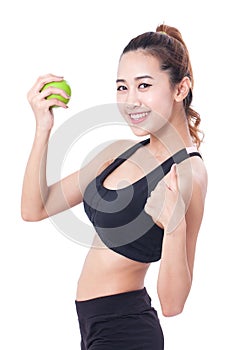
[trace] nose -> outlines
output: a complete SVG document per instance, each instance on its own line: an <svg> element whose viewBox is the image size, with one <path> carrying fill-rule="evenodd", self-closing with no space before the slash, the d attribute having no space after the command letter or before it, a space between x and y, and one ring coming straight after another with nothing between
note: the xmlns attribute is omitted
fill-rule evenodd
<svg viewBox="0 0 233 350"><path fill-rule="evenodd" d="M128 90L128 92L127 97L125 102L126 104L126 106L128 110L132 110L141 105L140 99L139 98L137 92L132 89L130 90Z"/></svg>

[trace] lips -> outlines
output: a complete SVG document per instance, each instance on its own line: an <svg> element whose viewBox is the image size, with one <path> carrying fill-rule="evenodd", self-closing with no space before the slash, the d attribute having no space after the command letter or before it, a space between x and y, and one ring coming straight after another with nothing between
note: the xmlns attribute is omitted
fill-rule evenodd
<svg viewBox="0 0 233 350"><path fill-rule="evenodd" d="M147 117L149 113L150 112L142 112L140 113L129 113L130 120L134 123L139 123L145 120Z"/></svg>

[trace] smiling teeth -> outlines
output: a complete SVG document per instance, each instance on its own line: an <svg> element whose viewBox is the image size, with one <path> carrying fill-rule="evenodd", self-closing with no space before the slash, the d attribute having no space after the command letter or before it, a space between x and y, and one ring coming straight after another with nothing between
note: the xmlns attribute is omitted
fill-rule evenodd
<svg viewBox="0 0 233 350"><path fill-rule="evenodd" d="M130 113L130 118L136 120L146 117L148 113L147 113L143 112L145 113L131 114Z"/></svg>

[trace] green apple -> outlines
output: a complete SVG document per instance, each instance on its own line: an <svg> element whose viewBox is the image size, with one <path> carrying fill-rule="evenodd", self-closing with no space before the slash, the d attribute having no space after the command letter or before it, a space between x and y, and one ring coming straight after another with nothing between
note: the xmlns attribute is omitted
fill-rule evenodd
<svg viewBox="0 0 233 350"><path fill-rule="evenodd" d="M44 85L42 89L40 90L42 91L46 89L51 86L54 87L61 89L66 92L70 97L71 95L71 89L67 81L63 80L61 81L51 82ZM55 98L61 101L66 104L69 102L69 99L67 99L62 96L58 94L52 94L48 96L47 99L50 99Z"/></svg>

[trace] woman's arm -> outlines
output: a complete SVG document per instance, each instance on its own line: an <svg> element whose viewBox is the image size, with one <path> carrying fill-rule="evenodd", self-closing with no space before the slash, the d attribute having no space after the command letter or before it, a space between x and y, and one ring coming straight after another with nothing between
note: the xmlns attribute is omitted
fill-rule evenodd
<svg viewBox="0 0 233 350"><path fill-rule="evenodd" d="M36 122L36 128L34 140L31 152L27 164L24 177L21 202L21 214L23 219L31 221L39 220L47 215L44 210L44 205L48 197L49 191L46 180L47 147L51 130L54 123L54 117L52 107L54 105L66 108L66 105L60 101L56 99L47 100L46 97L53 93L61 95L66 98L68 97L65 92L59 89L51 87L44 91L40 92L43 86L47 83L53 81L59 81L64 78L49 74L38 78L36 82L28 93L28 100L33 110Z"/></svg>
<svg viewBox="0 0 233 350"><path fill-rule="evenodd" d="M186 232L187 227L185 218L184 217L173 232L169 233L164 232L164 236L161 260L158 278L157 287L158 294L164 316L174 316L182 312L183 308L191 287L192 279L191 272L189 267L187 255Z"/></svg>
<svg viewBox="0 0 233 350"><path fill-rule="evenodd" d="M162 311L164 316L174 316L182 312L186 300L191 289L194 261L196 242L202 219L204 208L204 203L207 180L205 170L200 177L200 170L198 175L193 174L193 182L179 180L181 191L179 189L177 175L175 167L172 167L170 174L170 182L165 191L165 204L163 210L160 215L159 220L154 218L155 222L160 224L164 229L164 235L161 260L158 278L157 287L158 295L160 300ZM152 217L154 203L157 202L153 196L147 204L147 211ZM183 199L188 197L185 192L190 192L191 187L191 198L187 204Z"/></svg>
<svg viewBox="0 0 233 350"><path fill-rule="evenodd" d="M78 185L79 170L58 182L49 186L47 185L46 174L47 150L47 145L49 138L49 133L43 130L36 130L35 138L26 168L23 183L21 202L21 214L23 219L27 221L37 221L41 220L72 207L82 201L82 192Z"/></svg>
<svg viewBox="0 0 233 350"><path fill-rule="evenodd" d="M28 99L34 113L36 121L36 129L35 136L32 148L27 164L24 177L21 202L21 214L23 219L27 221L38 221L70 208L82 201L84 191L89 182L103 170L109 163L114 158L131 146L133 142L129 140L123 140L115 141L110 144L95 156L87 165L59 181L49 186L47 184L46 173L47 153L47 149L51 130L53 126L54 118L51 106L55 105L66 108L66 105L60 101L55 99L47 100L45 97L51 94L60 94L67 99L67 95L61 90L53 87L47 89L40 93L41 88L48 82L61 80L64 79L50 74L39 78L31 89L28 94Z"/></svg>

